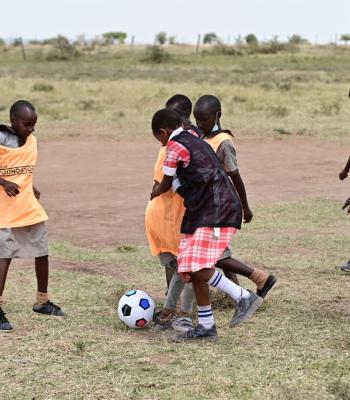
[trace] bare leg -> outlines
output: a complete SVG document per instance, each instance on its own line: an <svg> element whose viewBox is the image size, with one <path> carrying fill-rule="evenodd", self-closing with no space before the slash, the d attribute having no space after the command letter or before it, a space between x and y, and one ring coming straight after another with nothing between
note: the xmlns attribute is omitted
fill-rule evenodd
<svg viewBox="0 0 350 400"><path fill-rule="evenodd" d="M222 260L221 260L216 263L216 267L223 269L225 274L229 279L234 280L230 277L226 275L227 272L234 273L244 276L249 278L253 272L255 270L242 262L236 259L232 258L227 258Z"/></svg>
<svg viewBox="0 0 350 400"><path fill-rule="evenodd" d="M39 257L35 258L35 268L37 280L37 291L43 293L47 293L48 289L49 267L48 256L41 256L43 257Z"/></svg>
<svg viewBox="0 0 350 400"><path fill-rule="evenodd" d="M0 258L0 296L2 296L4 289L8 271L10 264L12 259L8 258Z"/></svg>
<svg viewBox="0 0 350 400"><path fill-rule="evenodd" d="M209 285L206 283L208 282L216 270L210 269L204 269L199 271L192 274L192 281L193 287L195 294L198 307L199 306L206 306L210 304L209 299Z"/></svg>

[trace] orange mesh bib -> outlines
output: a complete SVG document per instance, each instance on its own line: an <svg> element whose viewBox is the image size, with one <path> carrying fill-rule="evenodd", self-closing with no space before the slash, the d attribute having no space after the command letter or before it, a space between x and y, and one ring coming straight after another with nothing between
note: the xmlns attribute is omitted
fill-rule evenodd
<svg viewBox="0 0 350 400"><path fill-rule="evenodd" d="M233 141L233 136L227 133L223 132L222 132L211 138L207 139L205 137L205 140L213 149L215 153L216 153L219 147L222 142L228 139L232 141Z"/></svg>
<svg viewBox="0 0 350 400"><path fill-rule="evenodd" d="M182 197L170 190L169 191L155 198L149 202L146 210L145 219L146 231L151 252L153 255L157 255L162 252L169 252L177 256L180 239L180 230L183 217L185 210ZM158 158L155 166L154 175L154 179L160 182L163 177L163 165L166 155L166 147L162 147L159 152Z"/></svg>
<svg viewBox="0 0 350 400"><path fill-rule="evenodd" d="M48 219L48 218L43 208L35 197L33 191L33 171L36 164L37 156L37 142L35 136L31 135L27 138L26 142L23 146L16 148L11 148L0 146L0 177L4 179L15 183L20 186L20 193L14 197L9 197L5 192L2 186L0 186L0 228L11 228L27 226L42 222Z"/></svg>

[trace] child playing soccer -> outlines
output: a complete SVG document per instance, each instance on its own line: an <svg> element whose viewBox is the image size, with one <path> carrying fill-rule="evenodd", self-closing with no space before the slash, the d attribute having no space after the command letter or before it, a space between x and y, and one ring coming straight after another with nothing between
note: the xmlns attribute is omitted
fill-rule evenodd
<svg viewBox="0 0 350 400"><path fill-rule="evenodd" d="M178 254L178 271L182 276L184 280L192 280L198 307L198 323L196 327L177 335L175 340L199 340L204 339L213 340L217 338L216 328L209 300L208 284L226 293L237 302L236 311L230 323L230 327L236 326L252 316L263 300L261 297L235 284L215 269L215 265L229 245L236 230L240 228L242 217L242 209L240 201L218 159L211 147L197 136L196 132L184 131L181 119L178 114L170 110L164 109L157 112L152 118L152 130L155 137L166 144L166 156L163 167L164 176L159 184L155 183L151 196L151 200L169 191L172 186L173 177L177 174L182 186L186 211L181 226L181 236Z"/></svg>
<svg viewBox="0 0 350 400"><path fill-rule="evenodd" d="M37 121L37 114L32 104L24 100L19 100L13 104L10 110L10 126L0 125L0 263L0 332L11 332L13 329L2 308L4 304L3 292L8 271L12 258L22 258L31 257L35 258L35 267L37 282L37 291L36 300L32 310L37 313L58 316L64 316L63 310L50 301L48 291L48 243L45 222L48 218L44 210L38 201L40 195L39 191L34 188L32 176L37 157L37 145L36 138L32 134Z"/></svg>
<svg viewBox="0 0 350 400"><path fill-rule="evenodd" d="M169 191L149 202L146 209L145 219L146 231L150 248L152 254L158 256L161 263L165 268L168 289L164 307L156 320L155 330L164 330L172 327L181 331L185 331L192 327L192 321L190 315L192 311L194 297L192 283L185 284L180 277L178 273L177 254L180 241L180 228L185 209L184 210L183 199L178 194L172 191ZM189 125L189 118L192 111L192 103L186 96L180 95L176 95L169 99L166 104L168 108L175 106L179 115L181 115L185 124ZM166 154L166 141L160 140L162 146L160 149L154 171L154 182L160 182L163 177L163 165ZM183 291L183 300L181 306L180 312L177 316L176 311L177 303Z"/></svg>
<svg viewBox="0 0 350 400"><path fill-rule="evenodd" d="M343 170L339 173L339 179L342 180L346 179L348 176L350 169L350 156L349 158L346 165ZM349 260L341 266L341 270L345 272L350 272L350 260ZM349 209L346 211L349 213L350 213L350 208L349 208L348 207L350 206L350 198L348 198L344 204L343 207L344 211L347 208ZM350 97L350 92L349 95Z"/></svg>
<svg viewBox="0 0 350 400"><path fill-rule="evenodd" d="M210 95L204 95L197 100L194 109L194 115L198 127L203 134L203 139L213 148L222 164L225 171L230 178L238 195L242 205L243 211L244 222L248 223L252 220L253 214L248 203L245 187L238 168L236 153L233 143L233 134L228 130L221 129L220 119L222 114L221 109L221 103L217 97ZM231 258L230 249L226 249L225 258L220 260L216 266L225 270L225 272L229 270L236 273L247 277L257 285L257 293L260 297L264 298L277 281L275 277L261 270L252 268L236 259Z"/></svg>

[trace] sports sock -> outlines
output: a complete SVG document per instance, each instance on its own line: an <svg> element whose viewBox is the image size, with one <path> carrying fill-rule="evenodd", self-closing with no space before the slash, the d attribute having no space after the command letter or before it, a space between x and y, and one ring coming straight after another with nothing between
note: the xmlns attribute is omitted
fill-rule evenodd
<svg viewBox="0 0 350 400"><path fill-rule="evenodd" d="M264 271L258 269L254 269L249 278L252 281L256 284L258 289L261 289L264 285L269 276L269 274Z"/></svg>
<svg viewBox="0 0 350 400"><path fill-rule="evenodd" d="M227 278L220 272L217 270L215 270L214 274L208 282L209 285L217 289L226 293L232 298L237 301L241 300L242 298L246 298L250 296L250 293L245 289L237 285Z"/></svg>
<svg viewBox="0 0 350 400"><path fill-rule="evenodd" d="M209 306L198 306L198 324L202 325L205 329L210 329L215 323L212 310L211 305L207 305Z"/></svg>
<svg viewBox="0 0 350 400"><path fill-rule="evenodd" d="M36 303L39 304L45 304L48 300L49 302L49 294L47 293L37 292L36 299Z"/></svg>

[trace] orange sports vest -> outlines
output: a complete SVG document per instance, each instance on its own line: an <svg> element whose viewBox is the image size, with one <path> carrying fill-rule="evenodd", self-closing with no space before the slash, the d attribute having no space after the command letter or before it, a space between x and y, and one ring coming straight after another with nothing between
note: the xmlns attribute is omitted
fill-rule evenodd
<svg viewBox="0 0 350 400"><path fill-rule="evenodd" d="M145 218L146 231L151 252L153 255L157 255L162 252L169 252L177 256L180 239L180 230L183 217L185 210L182 197L170 190L169 191L155 198L149 202L146 209ZM154 172L154 179L160 182L163 177L163 165L166 155L166 148L165 146L160 149Z"/></svg>
<svg viewBox="0 0 350 400"><path fill-rule="evenodd" d="M233 136L227 133L223 132L220 133L213 137L205 140L213 149L215 152L216 153L219 147L222 142L229 139L229 140L233 141Z"/></svg>
<svg viewBox="0 0 350 400"><path fill-rule="evenodd" d="M43 208L35 197L33 191L33 172L37 159L37 142L35 136L31 135L27 139L26 143L22 146L17 148L11 148L0 146L0 177L4 179L15 183L20 186L20 193L14 197L9 197L5 192L2 186L0 186L0 228L11 228L27 226L42 222L48 219L48 218Z"/></svg>

